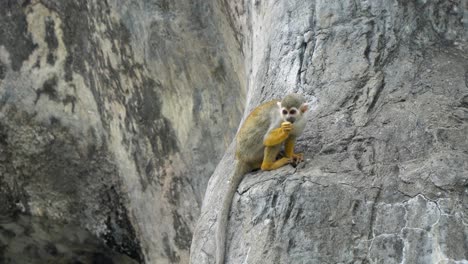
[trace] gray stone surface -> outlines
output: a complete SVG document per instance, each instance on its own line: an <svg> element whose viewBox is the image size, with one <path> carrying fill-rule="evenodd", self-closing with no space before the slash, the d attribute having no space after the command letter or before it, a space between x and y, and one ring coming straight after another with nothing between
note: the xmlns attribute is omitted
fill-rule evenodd
<svg viewBox="0 0 468 264"><path fill-rule="evenodd" d="M297 149L305 153L306 162L296 168L287 167L271 172L254 172L245 177L234 199L229 224L226 263L468 263L468 257L468 87L468 1L307 1L281 0L277 1L226 1L235 30L242 41L246 64L248 92L246 113L262 101L291 92L301 92L314 103L305 132L298 142ZM216 217L229 175L233 170L233 146L231 146L210 180L191 248L191 263L214 263Z"/></svg>
<svg viewBox="0 0 468 264"><path fill-rule="evenodd" d="M102 242L97 240L90 232L76 225L60 223L44 217L34 217L22 215L11 217L0 216L0 263L9 264L25 263L32 264L55 263L94 263L109 264L113 263L130 264L135 264L139 262L122 253L119 254L105 246Z"/></svg>
<svg viewBox="0 0 468 264"><path fill-rule="evenodd" d="M233 168L233 144L228 148L242 115L263 101L292 92L303 93L313 104L305 134L299 139L297 149L305 153L307 161L296 168L287 167L269 173L257 172L247 175L234 199L228 235L227 263L467 263L468 258L468 4L466 0L357 1L289 0L266 1L102 0L79 1L65 0L0 0L0 214L5 220L0 222L0 261L19 261L98 261L159 263L213 263L216 211Z"/></svg>
<svg viewBox="0 0 468 264"><path fill-rule="evenodd" d="M208 179L233 136L241 117L245 92L243 72L238 46L218 5L210 1L177 1L155 0L142 1L2 0L0 4L0 215L28 214L50 219L51 223L68 223L85 229L111 248L140 262L153 263L187 263L192 234ZM22 250L7 247L0 254L11 257ZM0 249L9 241L0 240Z"/></svg>

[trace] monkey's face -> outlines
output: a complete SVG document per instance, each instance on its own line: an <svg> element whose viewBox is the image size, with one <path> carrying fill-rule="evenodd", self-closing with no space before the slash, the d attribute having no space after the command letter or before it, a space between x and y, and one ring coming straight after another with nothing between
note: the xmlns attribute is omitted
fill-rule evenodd
<svg viewBox="0 0 468 264"><path fill-rule="evenodd" d="M280 112L280 114L283 120L289 122L293 123L296 122L301 119L303 115L308 109L308 103L295 102L291 104L290 102L285 104L282 104L282 102L277 102Z"/></svg>
<svg viewBox="0 0 468 264"><path fill-rule="evenodd" d="M281 113L283 120L289 122L294 123L299 117L300 119L301 112L295 107L288 108L282 107L281 109Z"/></svg>

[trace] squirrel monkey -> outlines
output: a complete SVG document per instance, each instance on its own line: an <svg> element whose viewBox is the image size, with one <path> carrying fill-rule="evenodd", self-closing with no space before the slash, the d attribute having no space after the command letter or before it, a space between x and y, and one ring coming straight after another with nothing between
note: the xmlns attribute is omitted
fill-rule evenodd
<svg viewBox="0 0 468 264"><path fill-rule="evenodd" d="M228 218L233 197L244 175L249 172L255 169L268 170L273 170L291 163L297 163L303 161L303 154L294 153L294 148L297 137L301 135L304 129L306 121L303 114L308 110L308 105L305 101L304 97L298 94L289 94L281 101L275 100L267 102L255 108L246 119L238 132L236 139L236 158L238 161L234 173L229 181L229 185L219 216L216 237L216 264L223 264L225 256L225 243ZM276 159L284 142L285 150L285 158Z"/></svg>

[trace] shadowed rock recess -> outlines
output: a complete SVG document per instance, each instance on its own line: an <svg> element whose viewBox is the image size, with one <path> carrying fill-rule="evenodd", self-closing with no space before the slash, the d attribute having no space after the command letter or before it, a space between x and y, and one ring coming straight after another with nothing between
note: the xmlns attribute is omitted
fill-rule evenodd
<svg viewBox="0 0 468 264"><path fill-rule="evenodd" d="M301 92L314 104L308 118L308 124L296 148L305 153L306 161L296 168L287 167L271 172L256 172L246 175L233 201L227 236L226 263L468 263L468 1L397 1L332 1L258 0L254 1L224 1L237 38L241 41L246 67L248 95L246 113L260 102L292 92ZM221 161L209 183L191 248L191 264L214 263L216 218L229 176L233 171L233 145Z"/></svg>
<svg viewBox="0 0 468 264"><path fill-rule="evenodd" d="M1 0L0 5L0 263L131 263L188 263L192 235L208 180L233 136L241 118L245 91L238 43L218 5L208 1L126 0Z"/></svg>

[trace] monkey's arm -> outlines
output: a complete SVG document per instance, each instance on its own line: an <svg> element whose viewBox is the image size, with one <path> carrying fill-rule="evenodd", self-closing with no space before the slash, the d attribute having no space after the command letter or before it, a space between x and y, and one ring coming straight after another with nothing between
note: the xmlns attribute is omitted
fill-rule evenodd
<svg viewBox="0 0 468 264"><path fill-rule="evenodd" d="M264 141L264 145L268 147L278 145L285 141L289 135L289 133L285 133L281 128L277 128L277 129L272 130L265 139Z"/></svg>
<svg viewBox="0 0 468 264"><path fill-rule="evenodd" d="M266 137L264 140L264 146L269 147L275 146L280 144L284 142L289 136L289 132L290 132L292 128L292 124L288 122L283 122L280 128L273 129Z"/></svg>
<svg viewBox="0 0 468 264"><path fill-rule="evenodd" d="M286 139L285 144L285 156L296 160L301 161L303 160L303 154L301 153L294 153L294 148L296 141L296 137L290 137Z"/></svg>

